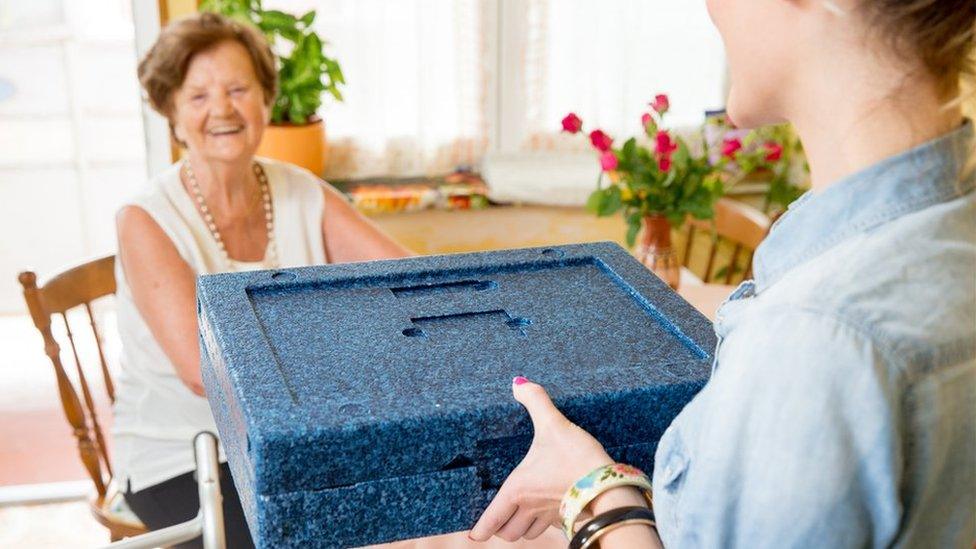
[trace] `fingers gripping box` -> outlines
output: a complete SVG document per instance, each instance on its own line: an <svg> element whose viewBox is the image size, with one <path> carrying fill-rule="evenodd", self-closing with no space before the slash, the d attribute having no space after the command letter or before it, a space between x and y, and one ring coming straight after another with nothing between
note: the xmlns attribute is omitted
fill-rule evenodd
<svg viewBox="0 0 976 549"><path fill-rule="evenodd" d="M527 413L511 396L510 379L520 374L547 387L557 406L572 420L598 438L614 458L651 471L656 444L668 424L707 381L715 339L711 323L616 244L602 243L202 276L197 284L203 380L254 541L260 547L349 547L469 529L531 444L532 430Z"/></svg>

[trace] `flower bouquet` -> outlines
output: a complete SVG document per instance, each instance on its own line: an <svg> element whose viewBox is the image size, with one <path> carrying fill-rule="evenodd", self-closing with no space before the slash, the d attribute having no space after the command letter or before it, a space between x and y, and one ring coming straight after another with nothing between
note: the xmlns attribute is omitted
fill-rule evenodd
<svg viewBox="0 0 976 549"><path fill-rule="evenodd" d="M710 161L707 150L695 151L680 137L664 126L664 118L670 107L667 95L657 95L641 118L641 126L646 139L629 138L618 147L611 136L599 129L589 132L591 145L598 151L601 171L596 190L589 196L587 208L600 216L608 216L622 210L627 225L626 242L633 248L641 228L645 228L641 243L637 250L638 259L675 289L678 284L680 267L670 241L670 229L680 227L689 215L698 219L711 219L714 214L714 204L722 196L727 175L725 165L734 154L722 155L716 162ZM563 131L576 134L583 131L583 122L574 112L562 119ZM609 184L604 184L605 176Z"/></svg>

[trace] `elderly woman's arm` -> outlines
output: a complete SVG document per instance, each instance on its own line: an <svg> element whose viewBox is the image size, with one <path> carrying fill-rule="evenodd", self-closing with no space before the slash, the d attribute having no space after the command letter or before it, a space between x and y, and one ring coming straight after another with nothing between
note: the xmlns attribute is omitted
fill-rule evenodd
<svg viewBox="0 0 976 549"><path fill-rule="evenodd" d="M323 183L324 205L322 228L326 254L330 261L337 263L408 257L414 254L381 231L376 225L353 207L340 193L327 183Z"/></svg>
<svg viewBox="0 0 976 549"><path fill-rule="evenodd" d="M136 206L129 206L122 209L116 217L120 261L135 304L155 339L174 366L179 377L190 390L201 396L205 395L200 372L200 360L197 335L198 331L195 310L195 275L165 233L146 211Z"/></svg>

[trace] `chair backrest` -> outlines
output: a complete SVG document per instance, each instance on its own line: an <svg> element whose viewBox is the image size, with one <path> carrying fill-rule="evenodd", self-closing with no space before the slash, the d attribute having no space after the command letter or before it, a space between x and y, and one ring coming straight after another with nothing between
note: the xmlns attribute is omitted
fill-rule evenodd
<svg viewBox="0 0 976 549"><path fill-rule="evenodd" d="M768 232L771 223L769 218L757 209L741 202L726 198L722 198L716 203L714 219L710 220L688 219L685 240L685 247L681 261L683 266L689 269L697 233L708 235L710 241L707 253L707 264L700 278L706 283L717 281L727 284L732 284L734 280L741 280L751 276L753 254ZM726 264L716 269L716 259L722 260L727 254L730 247L732 252Z"/></svg>
<svg viewBox="0 0 976 549"><path fill-rule="evenodd" d="M30 271L21 272L19 278L30 315L35 326L43 337L44 349L54 368L63 410L76 438L81 459L95 486L100 500L105 496L107 486L112 476L111 465L101 426L97 416L95 402L80 359L75 337L68 320L68 311L82 306L85 310L98 352L101 373L109 400L114 403L114 387L102 347L102 341L91 305L96 299L114 294L117 289L114 274L115 255L110 255L69 268L39 283L36 274ZM53 316L61 316L77 372L77 388L67 373L61 359L61 349L52 332L52 320Z"/></svg>

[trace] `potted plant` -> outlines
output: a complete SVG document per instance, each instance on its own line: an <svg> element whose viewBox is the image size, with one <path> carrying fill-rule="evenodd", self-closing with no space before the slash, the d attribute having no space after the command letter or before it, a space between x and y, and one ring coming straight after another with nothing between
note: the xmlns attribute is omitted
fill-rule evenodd
<svg viewBox="0 0 976 549"><path fill-rule="evenodd" d="M764 198L763 211L775 218L788 208L791 203L804 193L809 170L803 156L802 145L790 125L777 125L759 128L748 133L741 141L734 139L727 142L729 147L738 148L735 157L736 163L746 173L751 173L757 178L768 182L768 187Z"/></svg>
<svg viewBox="0 0 976 549"><path fill-rule="evenodd" d="M652 271L674 288L678 286L680 267L670 241L671 229L680 227L688 215L701 219L711 219L714 214L714 204L723 194L727 156L722 156L718 162L710 162L706 151L696 152L681 138L662 126L663 119L670 107L667 95L657 95L640 121L647 140L643 143L632 137L616 148L613 138L597 128L589 133L591 144L598 151L601 171L596 190L589 196L587 208L600 216L607 216L622 210L628 227L626 238L628 245L633 247L643 226L644 231L637 253L639 259ZM573 112L562 120L563 132L576 133L582 132L582 120ZM604 176L609 179L610 185L604 185Z"/></svg>
<svg viewBox="0 0 976 549"><path fill-rule="evenodd" d="M321 176L325 168L328 151L323 121L317 112L322 103L323 94L327 92L337 101L344 100L339 87L346 83L338 61L324 54L325 43L312 28L316 12L310 11L299 17L276 10L263 10L260 0L202 0L200 10L215 12L255 26L264 34L278 60L279 90L272 107L271 122L264 134L257 154L286 161L304 167Z"/></svg>

